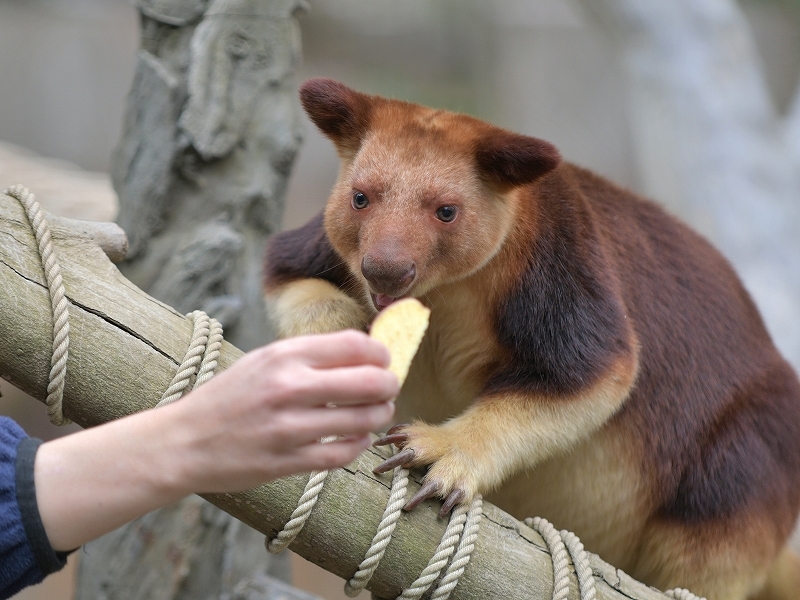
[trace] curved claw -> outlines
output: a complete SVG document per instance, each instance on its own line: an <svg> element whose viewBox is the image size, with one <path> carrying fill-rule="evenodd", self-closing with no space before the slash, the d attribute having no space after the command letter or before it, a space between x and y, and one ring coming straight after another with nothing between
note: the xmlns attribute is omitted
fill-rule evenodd
<svg viewBox="0 0 800 600"><path fill-rule="evenodd" d="M409 448L396 454L374 468L373 472L377 474L389 471L399 466L403 466L414 459L415 453L413 449Z"/></svg>
<svg viewBox="0 0 800 600"><path fill-rule="evenodd" d="M400 444L408 440L408 435L404 433L395 433L393 434L388 434L377 439L373 443L373 447L384 446L391 444Z"/></svg>
<svg viewBox="0 0 800 600"><path fill-rule="evenodd" d="M464 490L460 488L456 488L451 491L445 500L439 514L440 517L445 517L456 505L461 503L464 499L466 494Z"/></svg>
<svg viewBox="0 0 800 600"><path fill-rule="evenodd" d="M440 484L434 480L430 480L425 482L418 492L404 505L403 510L406 511L411 511L423 501L426 499L436 495L440 488Z"/></svg>
<svg viewBox="0 0 800 600"><path fill-rule="evenodd" d="M401 424L397 424L391 427L386 433L390 435L398 432L405 428L409 427L411 425L407 423L403 423Z"/></svg>

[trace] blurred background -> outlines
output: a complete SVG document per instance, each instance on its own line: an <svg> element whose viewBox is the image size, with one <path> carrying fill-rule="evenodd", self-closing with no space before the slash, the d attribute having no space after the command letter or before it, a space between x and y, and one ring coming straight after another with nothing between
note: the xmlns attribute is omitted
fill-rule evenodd
<svg viewBox="0 0 800 600"><path fill-rule="evenodd" d="M597 0L595 10L576 0L312 0L310 13L300 18L304 59L296 79L330 76L358 89L472 114L507 128L553 141L567 158L660 201L711 237L743 272L781 348L797 367L800 362L800 336L795 321L800 306L797 243L800 157L800 139L785 136L800 131L800 102L796 99L800 69L800 0L747 0L715 4L734 7L725 28L699 20L686 45L698 57L671 61L684 50L670 47L681 24L664 15L665 37L649 45L637 38L649 25L641 14L612 14L611 1ZM16 182L28 186L51 212L80 219L112 220L118 208L108 175L111 152L119 136L139 42L138 10L126 0L0 0L0 190ZM674 182L683 172L671 162L678 153L712 155L709 170L742 158L729 150L720 154L676 141L662 143L677 110L692 111L691 99L705 97L721 116L709 131L742 129L745 133L727 146L758 137L747 157L763 156L736 190L766 189L746 198L739 221L728 220L737 208L718 210L727 195L724 182L697 183L708 186L708 207ZM338 167L332 145L306 122L305 139L291 177L283 227L297 227L322 208ZM46 439L66 432L49 426L42 407L0 380L0 413L14 416L32 435ZM732 83L728 94L698 93L687 86L714 60L714 48L729 48L733 48L721 72L723 81L746 81L744 95ZM343 598L340 582L298 558L295 564L295 584L328 598ZM23 598L70 598L72 568L18 597ZM701 130L713 119L698 119L686 127ZM704 176L686 166L686 182ZM711 50L691 46L707 40ZM777 265L774 279L765 264ZM729 29L731 37L712 38ZM705 89L704 81L693 81L697 89ZM775 164L787 167L775 176ZM747 37L741 39L741 17ZM718 5L709 14L720 17Z"/></svg>

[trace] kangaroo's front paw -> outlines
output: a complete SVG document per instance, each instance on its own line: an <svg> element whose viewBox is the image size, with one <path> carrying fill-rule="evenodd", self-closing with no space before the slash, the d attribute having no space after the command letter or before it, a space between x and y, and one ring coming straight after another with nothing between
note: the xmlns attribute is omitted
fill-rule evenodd
<svg viewBox="0 0 800 600"><path fill-rule="evenodd" d="M375 446L394 444L401 448L400 452L382 463L374 469L376 473L382 473L399 466L407 467L430 466L421 488L404 506L404 510L411 510L427 498L438 497L444 501L439 515L444 516L456 505L470 502L479 491L474 460L469 453L461 450L464 440L455 439L451 432L439 427L420 423L395 425L385 435L374 442Z"/></svg>

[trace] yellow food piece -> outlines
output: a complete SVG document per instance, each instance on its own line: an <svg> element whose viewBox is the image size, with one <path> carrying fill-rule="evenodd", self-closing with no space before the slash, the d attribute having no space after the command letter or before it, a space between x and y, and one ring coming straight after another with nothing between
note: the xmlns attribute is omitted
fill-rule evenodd
<svg viewBox="0 0 800 600"><path fill-rule="evenodd" d="M414 298L406 298L393 303L381 311L372 323L370 336L386 345L390 352L391 358L389 370L396 374L401 386L405 380L413 358L421 342L429 323L430 310Z"/></svg>

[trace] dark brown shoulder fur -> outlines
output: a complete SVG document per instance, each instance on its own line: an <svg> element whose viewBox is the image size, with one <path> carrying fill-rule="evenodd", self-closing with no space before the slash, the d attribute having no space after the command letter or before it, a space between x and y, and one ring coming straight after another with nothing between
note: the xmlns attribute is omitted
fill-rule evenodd
<svg viewBox="0 0 800 600"><path fill-rule="evenodd" d="M326 280L344 290L352 289L352 274L331 245L324 230L322 212L306 224L296 229L282 232L273 236L267 246L264 277L264 286L267 293L281 285L294 280L305 278L316 278Z"/></svg>
<svg viewBox="0 0 800 600"><path fill-rule="evenodd" d="M563 168L545 177L523 193L533 196L522 201L538 205L536 234L526 241L528 247L521 252L527 257L527 263L520 273L515 273L516 282L496 309L496 329L499 342L508 352L511 360L489 380L485 391L490 394L513 391L523 391L550 396L569 396L594 384L621 356L632 353L630 331L625 307L614 285L616 276L604 253L602 240L594 222L589 203L563 178Z"/></svg>

